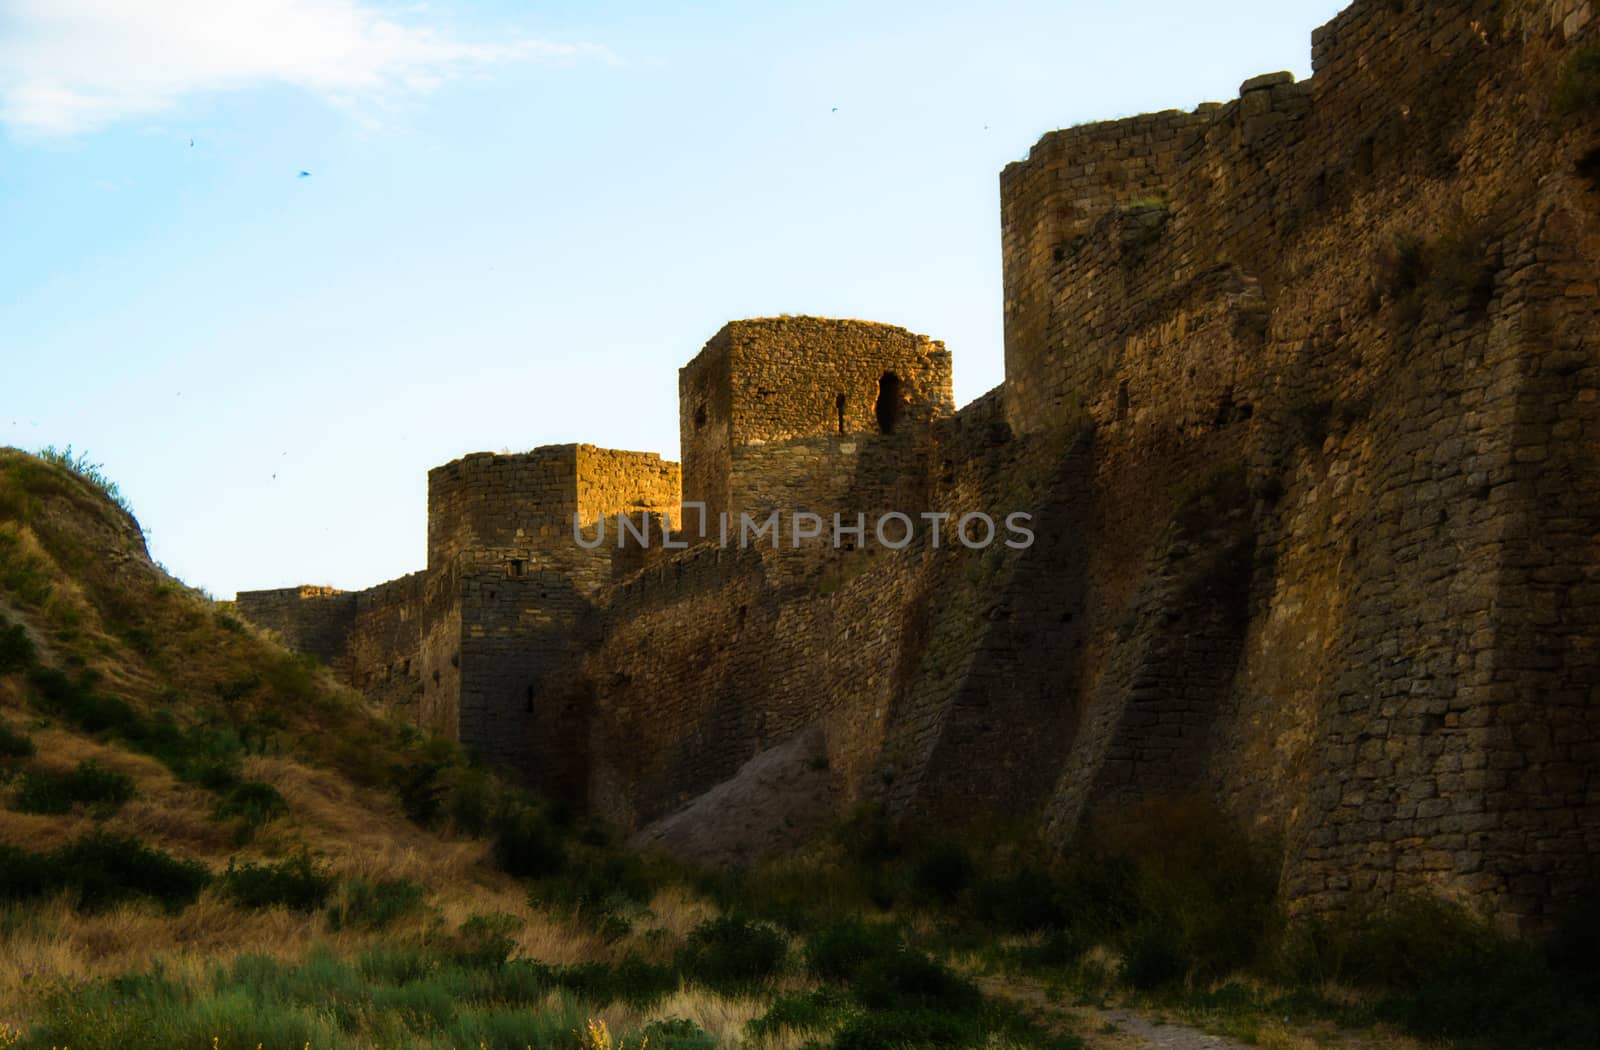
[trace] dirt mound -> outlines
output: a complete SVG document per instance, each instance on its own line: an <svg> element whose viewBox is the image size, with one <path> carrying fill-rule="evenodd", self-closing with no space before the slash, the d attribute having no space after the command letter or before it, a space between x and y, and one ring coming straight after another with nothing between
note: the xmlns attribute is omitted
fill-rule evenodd
<svg viewBox="0 0 1600 1050"><path fill-rule="evenodd" d="M633 847L667 854L682 861L714 867L736 866L802 845L826 827L835 811L825 741L821 728L812 727L749 759L732 778L711 788L681 810L639 830L628 842Z"/></svg>

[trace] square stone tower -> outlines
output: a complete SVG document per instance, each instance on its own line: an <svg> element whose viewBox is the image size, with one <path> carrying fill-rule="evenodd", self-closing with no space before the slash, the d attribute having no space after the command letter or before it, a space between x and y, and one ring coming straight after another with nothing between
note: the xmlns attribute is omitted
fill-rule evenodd
<svg viewBox="0 0 1600 1050"><path fill-rule="evenodd" d="M737 513L743 507L736 449L828 435L888 435L917 428L954 411L950 355L942 343L899 327L871 322L805 317L781 317L736 321L725 325L679 373L680 435L684 502L704 501L711 521L721 512Z"/></svg>
<svg viewBox="0 0 1600 1050"><path fill-rule="evenodd" d="M602 516L623 513L677 514L680 486L678 465L661 459L658 454L607 449L585 444L543 446L522 454L474 453L429 471L428 567L431 572L445 568L461 552L479 548L527 548L566 553L572 548L572 517L575 512L586 527Z"/></svg>

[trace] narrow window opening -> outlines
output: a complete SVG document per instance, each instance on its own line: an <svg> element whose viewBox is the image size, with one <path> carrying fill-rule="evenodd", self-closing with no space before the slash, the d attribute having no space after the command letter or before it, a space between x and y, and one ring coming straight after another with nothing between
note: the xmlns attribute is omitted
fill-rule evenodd
<svg viewBox="0 0 1600 1050"><path fill-rule="evenodd" d="M846 431L845 422L846 395L840 392L836 398L836 407L838 426L838 432L843 435Z"/></svg>
<svg viewBox="0 0 1600 1050"><path fill-rule="evenodd" d="M1587 152L1578 162L1576 168L1576 173L1587 182L1591 190L1600 191L1600 146Z"/></svg>
<svg viewBox="0 0 1600 1050"><path fill-rule="evenodd" d="M1359 145L1355 159L1354 167L1357 174L1364 177L1372 174L1376 166L1376 152L1374 140L1370 137L1363 140Z"/></svg>
<svg viewBox="0 0 1600 1050"><path fill-rule="evenodd" d="M1118 388L1116 408L1116 419L1120 421L1126 419L1129 411L1130 401L1127 381L1121 381Z"/></svg>
<svg viewBox="0 0 1600 1050"><path fill-rule="evenodd" d="M521 559L511 559L507 565L507 575L512 578L520 578L525 575L526 567L526 562Z"/></svg>
<svg viewBox="0 0 1600 1050"><path fill-rule="evenodd" d="M901 408L900 380L896 373L891 371L884 373L880 380L875 412L880 433L891 434L898 422Z"/></svg>
<svg viewBox="0 0 1600 1050"><path fill-rule="evenodd" d="M707 421L707 411L706 407L703 403L697 409L694 415L694 424L696 429L700 429L704 427Z"/></svg>

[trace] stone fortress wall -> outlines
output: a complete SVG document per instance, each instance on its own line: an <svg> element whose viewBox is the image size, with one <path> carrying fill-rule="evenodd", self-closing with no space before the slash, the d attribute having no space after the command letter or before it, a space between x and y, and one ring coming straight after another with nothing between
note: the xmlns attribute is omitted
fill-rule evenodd
<svg viewBox="0 0 1600 1050"><path fill-rule="evenodd" d="M1600 850L1600 462L1600 121L1557 105L1561 69L1600 40L1589 2L1359 0L1313 36L1313 78L1256 77L1230 102L1052 132L1001 176L1006 383L956 412L943 345L890 326L799 317L732 322L679 373L682 469L642 455L566 445L515 457L472 455L431 473L428 571L353 596L305 588L240 595L240 612L334 664L381 701L418 704L419 720L632 828L667 814L799 733L820 730L838 807L872 800L901 819L959 825L1029 815L1064 849L1087 822L1132 819L1140 804L1201 794L1280 846L1285 897L1304 910L1338 909L1352 894L1432 891L1476 902L1509 928L1537 927L1578 892ZM1025 550L938 545L726 549L683 531L689 549L582 550L569 539L571 513L677 517L679 494L712 512L1034 514L1037 541Z"/></svg>

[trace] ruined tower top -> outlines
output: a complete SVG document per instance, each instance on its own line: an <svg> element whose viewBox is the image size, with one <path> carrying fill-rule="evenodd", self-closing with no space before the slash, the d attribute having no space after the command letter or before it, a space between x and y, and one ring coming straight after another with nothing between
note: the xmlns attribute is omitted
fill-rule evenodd
<svg viewBox="0 0 1600 1050"><path fill-rule="evenodd" d="M603 515L640 512L677 515L679 480L677 464L662 460L658 454L607 449L585 444L543 446L522 454L473 453L429 471L428 569L442 569L458 552L477 547L569 547L574 513L586 527Z"/></svg>
<svg viewBox="0 0 1600 1050"><path fill-rule="evenodd" d="M802 316L742 320L726 324L679 373L680 433L685 501L704 501L713 512L727 508L734 448L829 434L886 434L952 413L951 358L943 343L892 325Z"/></svg>

